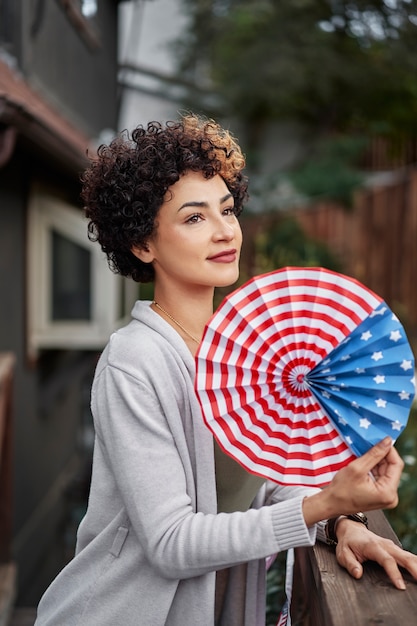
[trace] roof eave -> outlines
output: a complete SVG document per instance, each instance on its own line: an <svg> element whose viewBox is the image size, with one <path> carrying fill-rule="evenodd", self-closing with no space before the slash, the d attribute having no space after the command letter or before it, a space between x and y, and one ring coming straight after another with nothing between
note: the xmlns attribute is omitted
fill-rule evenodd
<svg viewBox="0 0 417 626"><path fill-rule="evenodd" d="M88 162L87 153L89 142L85 137L85 142L78 135L71 138L71 136L66 136L33 114L20 103L14 101L6 95L0 95L0 123L6 126L11 126L15 128L17 133L39 148L49 156L57 160L65 167L75 172L79 172L85 168Z"/></svg>

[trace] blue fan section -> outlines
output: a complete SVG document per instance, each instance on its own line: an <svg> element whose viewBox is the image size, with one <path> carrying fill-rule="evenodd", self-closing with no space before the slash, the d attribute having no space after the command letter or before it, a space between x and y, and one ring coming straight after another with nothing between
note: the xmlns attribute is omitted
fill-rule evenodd
<svg viewBox="0 0 417 626"><path fill-rule="evenodd" d="M322 361L306 375L305 379L310 389L354 453L359 456L388 434L394 441L406 426L411 406L415 393L415 365L414 358L402 325L384 301L342 342Z"/></svg>

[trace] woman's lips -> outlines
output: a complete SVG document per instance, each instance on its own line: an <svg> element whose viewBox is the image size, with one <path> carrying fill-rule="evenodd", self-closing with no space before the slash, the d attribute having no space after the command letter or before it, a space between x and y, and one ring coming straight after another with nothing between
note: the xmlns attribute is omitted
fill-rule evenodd
<svg viewBox="0 0 417 626"><path fill-rule="evenodd" d="M217 254L210 257L208 257L208 260L213 262L220 263L230 263L235 261L236 259L236 250L234 249L232 250L228 250Z"/></svg>

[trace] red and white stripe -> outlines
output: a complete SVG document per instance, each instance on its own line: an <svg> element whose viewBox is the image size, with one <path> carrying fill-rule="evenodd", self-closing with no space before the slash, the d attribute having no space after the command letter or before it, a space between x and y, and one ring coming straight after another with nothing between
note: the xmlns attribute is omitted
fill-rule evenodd
<svg viewBox="0 0 417 626"><path fill-rule="evenodd" d="M253 278L226 298L207 324L196 358L196 389L205 421L224 450L250 471L284 484L325 485L331 480L335 472L352 460L353 455L302 380L304 375L316 366L375 309L382 299L353 279L321 268L286 268Z"/></svg>

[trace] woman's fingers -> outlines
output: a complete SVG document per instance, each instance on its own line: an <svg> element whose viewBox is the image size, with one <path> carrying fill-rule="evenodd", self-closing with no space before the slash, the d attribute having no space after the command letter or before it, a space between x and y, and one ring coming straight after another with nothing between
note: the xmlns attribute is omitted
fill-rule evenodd
<svg viewBox="0 0 417 626"><path fill-rule="evenodd" d="M393 442L390 437L386 437L375 445L367 452L353 462L356 468L359 473L366 473L373 472L375 477L381 478L386 477L392 480L399 480L403 466L401 458L393 446Z"/></svg>
<svg viewBox="0 0 417 626"><path fill-rule="evenodd" d="M344 567L349 573L353 578L358 579L362 577L363 573L363 568L361 562L356 558L354 553L350 549L346 548L347 549L339 549L339 555L337 549L337 559L340 565Z"/></svg>
<svg viewBox="0 0 417 626"><path fill-rule="evenodd" d="M395 587L399 589L405 589L404 579L399 568L406 570L417 580L417 555L402 549L391 540L381 537L352 521L344 519L337 526L338 544L336 548L336 556L339 563L355 578L360 578L363 573L362 564L368 560L377 562L385 571Z"/></svg>
<svg viewBox="0 0 417 626"><path fill-rule="evenodd" d="M307 525L342 514L350 514L362 510L373 510L383 508L394 508L398 502L398 486L404 464L397 452L393 447L391 437L386 437L362 456L354 460L347 466L337 472L330 484L319 493L306 497L303 503L303 514Z"/></svg>
<svg viewBox="0 0 417 626"><path fill-rule="evenodd" d="M335 496L339 495L343 498L347 498L357 506L357 510L381 508L394 508L398 502L398 487L404 465L402 459L394 448L390 437L386 437L362 456L352 462L335 476L334 483ZM340 508L340 512L347 512Z"/></svg>
<svg viewBox="0 0 417 626"><path fill-rule="evenodd" d="M393 584L397 589L404 590L406 586L395 558L380 545L374 544L373 543L371 553L362 558L362 562L369 560L375 561L383 568ZM351 576L357 579L361 577L363 573L362 563L351 549L346 546L344 548L340 548L337 557L338 562L349 572Z"/></svg>

